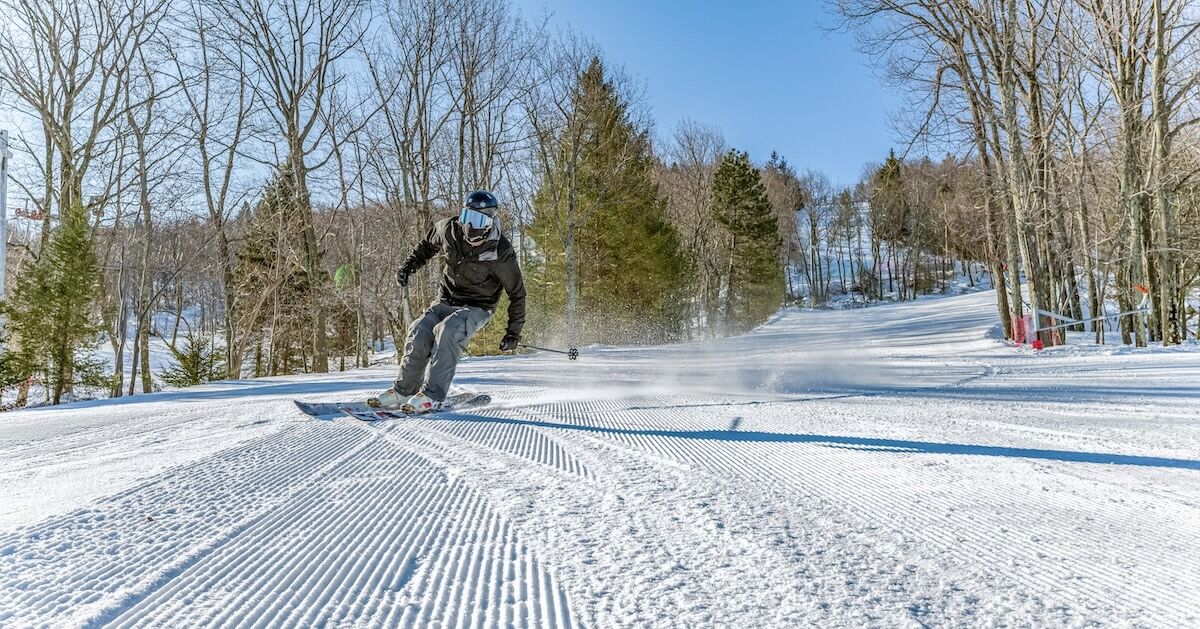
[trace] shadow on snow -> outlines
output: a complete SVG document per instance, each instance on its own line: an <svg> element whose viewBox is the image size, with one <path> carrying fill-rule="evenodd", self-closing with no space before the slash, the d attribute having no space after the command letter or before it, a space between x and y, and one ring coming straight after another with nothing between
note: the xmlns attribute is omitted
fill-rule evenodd
<svg viewBox="0 0 1200 629"><path fill-rule="evenodd" d="M171 402L191 402L261 397L265 398L306 396L367 390L381 390L391 386L392 380L375 377L358 379L305 380L301 381L243 380L221 381L202 386L121 397L76 402L55 406L35 407L21 410L31 412L102 407L116 405Z"/></svg>
<svg viewBox="0 0 1200 629"><path fill-rule="evenodd" d="M831 447L864 451L1005 457L1072 462L1200 470L1200 460L1090 452L930 442L864 437L726 430L707 430L691 431L621 428L486 416L461 413L447 413L434 420L491 423L553 429L574 430L605 434L660 437L707 441L719 441L749 443L812 443Z"/></svg>

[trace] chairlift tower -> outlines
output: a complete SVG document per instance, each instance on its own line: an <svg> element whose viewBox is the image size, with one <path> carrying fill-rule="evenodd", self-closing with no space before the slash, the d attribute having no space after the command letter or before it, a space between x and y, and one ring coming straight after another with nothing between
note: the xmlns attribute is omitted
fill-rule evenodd
<svg viewBox="0 0 1200 629"><path fill-rule="evenodd" d="M8 132L0 129L0 301L4 300L6 296L5 290L7 251L7 189L9 160L11 155L8 149ZM4 326L4 320L0 316L0 332ZM3 344L0 340L0 352L4 351Z"/></svg>
<svg viewBox="0 0 1200 629"><path fill-rule="evenodd" d="M6 265L7 253L7 191L9 159L11 155L8 149L8 132L0 129L0 301L5 298Z"/></svg>

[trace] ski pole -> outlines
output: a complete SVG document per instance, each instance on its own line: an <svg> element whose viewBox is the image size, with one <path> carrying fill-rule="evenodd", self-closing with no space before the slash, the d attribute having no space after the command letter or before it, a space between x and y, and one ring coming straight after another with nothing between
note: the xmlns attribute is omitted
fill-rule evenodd
<svg viewBox="0 0 1200 629"><path fill-rule="evenodd" d="M576 360L579 356L579 352L577 348L572 347L565 351L523 344L518 344L518 346L523 348L567 355L570 360Z"/></svg>

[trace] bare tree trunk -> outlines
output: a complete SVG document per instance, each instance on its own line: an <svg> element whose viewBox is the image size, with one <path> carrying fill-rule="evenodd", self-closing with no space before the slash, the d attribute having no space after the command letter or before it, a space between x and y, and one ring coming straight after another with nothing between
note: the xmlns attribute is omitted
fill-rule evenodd
<svg viewBox="0 0 1200 629"><path fill-rule="evenodd" d="M1085 151L1081 156L1082 164L1082 172L1077 192L1078 199L1077 203L1078 207L1075 214L1081 239L1081 248L1083 253L1084 273L1087 279L1089 304L1089 318L1094 318L1100 316L1103 310L1103 306L1098 285L1095 260L1093 256L1093 239L1089 225L1088 206L1083 186L1087 171L1087 155ZM1104 330L1103 321L1096 321L1091 324L1094 329L1096 343L1102 343Z"/></svg>
<svg viewBox="0 0 1200 629"><path fill-rule="evenodd" d="M734 332L733 320L734 322L734 314L733 310L735 281L734 276L736 258L737 242L737 237L736 233L731 233L731 237L728 262L726 274L726 282L724 316L724 327L726 336ZM811 281L810 283L810 295L812 290Z"/></svg>
<svg viewBox="0 0 1200 629"><path fill-rule="evenodd" d="M571 190L568 195L567 220L564 245L566 258L566 334L568 343L574 345L579 337L577 305L578 297L578 282L575 235L577 227L576 207L574 185L574 180L572 176Z"/></svg>
<svg viewBox="0 0 1200 629"><path fill-rule="evenodd" d="M1171 134L1169 129L1171 112L1166 93L1168 53L1166 38L1167 26L1163 8L1163 0L1153 0L1153 36L1154 42L1152 90L1151 90L1154 150L1152 162L1155 176L1154 188L1160 232L1159 252L1160 278L1156 286L1160 315L1161 337L1164 345L1178 344L1187 336L1182 323L1175 250L1177 239L1177 231L1168 175L1171 153Z"/></svg>
<svg viewBox="0 0 1200 629"><path fill-rule="evenodd" d="M1123 292L1130 296L1135 289L1135 285L1144 285L1143 248L1142 225L1143 221L1142 206L1136 191L1136 182L1138 178L1135 164L1133 130L1138 123L1130 120L1134 114L1126 113L1125 133L1126 137L1123 141L1121 156L1120 195L1127 213L1125 234L1128 248L1127 271L1127 286ZM1146 345L1145 327L1140 316L1133 317L1132 331L1136 346L1141 347Z"/></svg>
<svg viewBox="0 0 1200 629"><path fill-rule="evenodd" d="M141 326L141 332L140 347L142 367L142 387L143 393L151 393L153 390L153 383L150 359L149 341L150 339L149 322L145 325Z"/></svg>
<svg viewBox="0 0 1200 629"><path fill-rule="evenodd" d="M1016 97L1017 83L1015 38L1018 26L1016 6L1016 0L1004 0L1005 23L1001 37L1003 42L1002 65L999 75L1001 98L1002 120L1009 147L1008 166L1008 179L1014 212L1014 219L1019 249L1024 266L1029 290L1030 306L1034 316L1035 327L1041 329L1039 312L1044 306L1045 278L1030 220L1028 172L1020 126L1018 120ZM1044 343L1048 341L1039 334L1039 339Z"/></svg>
<svg viewBox="0 0 1200 629"><path fill-rule="evenodd" d="M139 350L140 346L140 341L143 334L144 323L140 318L135 329L134 342L134 346L131 357L130 379L127 392L128 396L136 394L136 384L139 367L139 362L142 356Z"/></svg>

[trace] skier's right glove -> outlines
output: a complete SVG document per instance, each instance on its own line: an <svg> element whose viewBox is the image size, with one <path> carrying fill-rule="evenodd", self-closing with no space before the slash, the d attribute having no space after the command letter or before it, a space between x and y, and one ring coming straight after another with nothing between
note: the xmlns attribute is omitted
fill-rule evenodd
<svg viewBox="0 0 1200 629"><path fill-rule="evenodd" d="M510 334L506 334L501 341L499 348L502 351L511 351L517 349L520 338L518 335Z"/></svg>
<svg viewBox="0 0 1200 629"><path fill-rule="evenodd" d="M408 281L409 281L410 273L407 269L402 267L403 268L398 269L396 276L396 282L398 286L402 287L407 287Z"/></svg>

